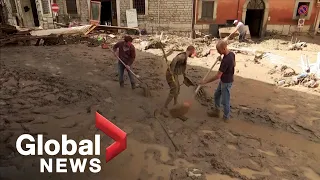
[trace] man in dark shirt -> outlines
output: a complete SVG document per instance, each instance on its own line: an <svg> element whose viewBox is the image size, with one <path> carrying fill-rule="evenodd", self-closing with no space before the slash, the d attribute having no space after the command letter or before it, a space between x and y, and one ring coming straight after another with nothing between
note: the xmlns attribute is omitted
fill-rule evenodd
<svg viewBox="0 0 320 180"><path fill-rule="evenodd" d="M220 55L224 55L222 60L220 66L219 70L216 75L206 80L200 82L200 84L206 84L214 81L218 79L220 79L219 85L218 86L214 94L214 102L215 106L214 109L210 109L207 114L210 116L220 117L220 101L223 106L224 110L224 113L223 118L226 120L230 118L230 95L232 84L234 80L234 69L236 64L235 59L235 55L234 53L229 51L227 47L227 43L224 41L219 41L216 46L217 50Z"/></svg>
<svg viewBox="0 0 320 180"><path fill-rule="evenodd" d="M179 53L172 61L167 69L166 74L166 79L168 84L170 88L170 91L168 96L164 105L163 112L166 117L168 114L168 106L172 100L173 98L175 106L177 103L177 99L180 92L180 86L178 76L181 75L186 76L187 61L188 57L193 57L196 53L195 48L192 46L188 46L186 52ZM180 118L184 118L183 121L186 118L182 117ZM185 81L184 82L186 85Z"/></svg>
<svg viewBox="0 0 320 180"><path fill-rule="evenodd" d="M135 48L133 44L132 45L133 38L129 36L125 36L124 39L124 41L121 41L117 43L113 46L113 51L116 52L118 48L119 57L125 64L124 66L119 60L118 64L119 78L120 87L124 87L124 81L123 77L125 68L127 70L128 74L131 84L132 89L135 89L136 86L134 77L128 69L130 69L135 59L136 55Z"/></svg>

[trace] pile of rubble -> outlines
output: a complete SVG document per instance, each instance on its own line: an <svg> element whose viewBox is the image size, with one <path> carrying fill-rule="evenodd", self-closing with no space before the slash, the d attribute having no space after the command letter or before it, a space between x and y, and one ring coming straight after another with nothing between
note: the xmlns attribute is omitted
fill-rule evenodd
<svg viewBox="0 0 320 180"><path fill-rule="evenodd" d="M193 45L196 49L196 51L201 53L197 53L197 57L205 57L209 55L210 49L214 49L216 44L216 39L208 35L204 35L200 37L194 39L171 34L162 35L164 34L162 32L160 35L156 34L157 35L149 35L141 37L138 38L133 41L138 44L137 49L144 51L150 49L161 49L161 45L165 47L164 48L167 54L169 54L174 51L185 51L186 49L189 45ZM161 42L161 44L158 43Z"/></svg>
<svg viewBox="0 0 320 180"><path fill-rule="evenodd" d="M75 43L79 41L80 36L79 35L75 33L71 34L55 33L50 33L50 30L38 30L17 28L17 27L9 25L1 25L0 46L11 45L32 45L32 44L37 46L42 45L60 45L73 42Z"/></svg>
<svg viewBox="0 0 320 180"><path fill-rule="evenodd" d="M277 86L286 87L298 85L301 85L310 88L315 88L319 87L320 81L320 80L315 73L308 73L306 72L299 74L296 73L295 70L287 66L283 65L284 66L275 66L274 69L271 70L267 73L269 74L280 73L282 77L280 78L275 78L274 81Z"/></svg>
<svg viewBox="0 0 320 180"><path fill-rule="evenodd" d="M307 47L307 43L305 42L299 42L301 41L296 38L295 42L293 42L293 36L290 42L289 49L290 50L301 50L305 47Z"/></svg>
<svg viewBox="0 0 320 180"><path fill-rule="evenodd" d="M115 36L110 33L115 32L120 29L135 31L134 34L141 34L140 30L134 28L118 27L111 26L81 25L64 28L50 29L35 29L21 28L17 26L5 25L0 25L0 46L11 45L37 45L35 46L44 45L48 46L51 45L63 45L68 44L87 43L90 47L94 46L98 46L105 42L104 40L112 41L112 39L116 40Z"/></svg>

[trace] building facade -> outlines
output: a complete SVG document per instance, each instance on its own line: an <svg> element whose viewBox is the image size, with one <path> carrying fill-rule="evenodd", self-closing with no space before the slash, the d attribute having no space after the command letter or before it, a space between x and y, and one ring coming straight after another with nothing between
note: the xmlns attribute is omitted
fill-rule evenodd
<svg viewBox="0 0 320 180"><path fill-rule="evenodd" d="M197 24L206 24L210 23L219 24L224 24L229 20L231 21L236 19L243 22L249 26L251 34L255 36L263 35L266 32L274 32L282 34L289 34L293 32L300 31L304 32L317 30L316 22L319 20L320 0L197 0ZM299 18L305 19L303 27L298 30L298 22ZM300 17L298 11L301 6L307 7L308 8L301 11L306 13Z"/></svg>
<svg viewBox="0 0 320 180"><path fill-rule="evenodd" d="M53 19L50 0L2 0L3 8L6 13L7 22L12 25L15 25L25 27L37 27L41 26L42 28L47 29L54 28Z"/></svg>
<svg viewBox="0 0 320 180"><path fill-rule="evenodd" d="M210 26L224 26L236 19L241 21L248 25L252 36L263 36L267 33L277 33L285 35L297 32L317 31L320 28L318 23L320 18L320 0L195 0L195 29L209 32ZM192 0L123 0L116 2L115 11L119 14L117 26L126 26L126 10L134 8L137 10L138 18L138 23L140 28L146 28L149 32L153 30L190 31L191 29L193 8L192 7ZM298 28L298 21L300 18L304 19L304 25ZM304 7L300 16L299 9L302 5Z"/></svg>
<svg viewBox="0 0 320 180"><path fill-rule="evenodd" d="M149 32L154 32L159 30L168 31L180 31L191 32L193 8L193 0L0 0L4 1L7 8L9 24L11 24L29 27L40 26L44 28L53 28L53 20L62 23L68 23L75 20L86 25L92 19L96 19L100 24L104 24L116 26L127 26L126 10L131 9L136 9L139 28L144 28ZM283 34L288 34L299 31L305 32L318 30L320 15L320 0L195 0L195 29L210 32L212 27L225 26L234 20L240 20L249 26L250 32L253 36L262 36L267 32L273 32ZM305 13L302 18L305 19L303 27L298 30L298 20L301 18L298 12L301 6L305 7L300 12ZM51 3L57 3L59 7L57 16L51 11Z"/></svg>

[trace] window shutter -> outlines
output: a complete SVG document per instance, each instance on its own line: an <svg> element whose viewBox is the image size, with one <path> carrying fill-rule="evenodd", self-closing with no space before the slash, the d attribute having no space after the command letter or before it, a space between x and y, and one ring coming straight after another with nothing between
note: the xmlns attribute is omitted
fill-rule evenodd
<svg viewBox="0 0 320 180"><path fill-rule="evenodd" d="M66 0L67 12L69 14L77 14L77 7L76 0Z"/></svg>
<svg viewBox="0 0 320 180"><path fill-rule="evenodd" d="M50 12L50 7L49 0L41 0L42 6L43 14L49 14Z"/></svg>

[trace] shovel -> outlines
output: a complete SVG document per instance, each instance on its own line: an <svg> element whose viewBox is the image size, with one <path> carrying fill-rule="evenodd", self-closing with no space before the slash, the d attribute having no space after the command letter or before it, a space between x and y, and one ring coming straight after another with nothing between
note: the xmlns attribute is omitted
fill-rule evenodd
<svg viewBox="0 0 320 180"><path fill-rule="evenodd" d="M189 102L184 102L184 103L177 105L170 110L170 115L175 118L176 118L180 117L184 115L188 112L191 105L191 103ZM203 80L205 80L219 60L217 59L215 62L208 71L206 75L204 76ZM198 85L198 86L195 91L194 95L194 99L195 98L197 94L201 87L201 85Z"/></svg>
<svg viewBox="0 0 320 180"><path fill-rule="evenodd" d="M146 97L150 97L151 95L151 93L147 85L148 84L143 83L139 77L139 76L134 73L131 69L127 69L128 71L134 75L137 80L141 83L140 86L143 90L145 98ZM127 65L117 56L117 55L114 51L109 48L111 47L108 47L109 49L120 62L125 66Z"/></svg>

